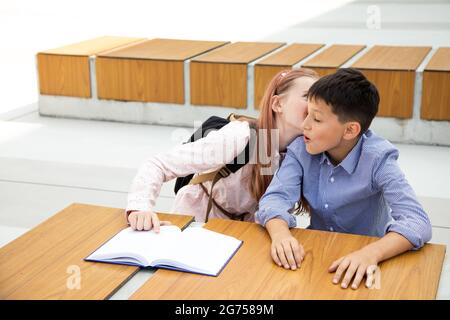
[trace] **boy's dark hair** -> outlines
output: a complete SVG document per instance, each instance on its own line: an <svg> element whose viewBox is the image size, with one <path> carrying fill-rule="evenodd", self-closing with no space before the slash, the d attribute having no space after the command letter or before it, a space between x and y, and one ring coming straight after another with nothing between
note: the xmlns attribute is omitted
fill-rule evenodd
<svg viewBox="0 0 450 320"><path fill-rule="evenodd" d="M341 68L335 73L323 77L313 84L309 90L307 95L308 99L321 99L332 108L332 112L336 114L341 122L353 120L361 124L361 130L360 135L366 132L378 111L378 107L380 99L377 88L358 70L351 68Z"/></svg>

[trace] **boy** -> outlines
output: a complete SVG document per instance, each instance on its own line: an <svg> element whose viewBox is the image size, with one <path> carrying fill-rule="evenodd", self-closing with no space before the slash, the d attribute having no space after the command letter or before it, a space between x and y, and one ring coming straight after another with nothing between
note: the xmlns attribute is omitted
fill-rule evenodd
<svg viewBox="0 0 450 320"><path fill-rule="evenodd" d="M357 289L363 277L367 274L366 286L370 287L373 280L371 274L378 263L412 249L418 249L431 239L431 225L427 215L417 200L414 193L397 164L398 151L392 144L376 135L368 129L378 110L379 96L376 87L366 79L362 73L354 69L348 68L321 78L308 91L308 117L303 121L304 135L295 139L288 147L285 159L274 175L270 185L261 199L256 217L257 221L267 228L272 240L271 254L274 261L280 266L294 270L299 267L304 256L304 249L289 232L289 227L296 227L296 219L288 212L301 197L305 199L310 209L311 223L308 228L313 229L383 237L361 249L337 260L330 267L328 272L336 272L332 282L338 284L342 278L341 288L347 288L354 277L352 288Z"/></svg>

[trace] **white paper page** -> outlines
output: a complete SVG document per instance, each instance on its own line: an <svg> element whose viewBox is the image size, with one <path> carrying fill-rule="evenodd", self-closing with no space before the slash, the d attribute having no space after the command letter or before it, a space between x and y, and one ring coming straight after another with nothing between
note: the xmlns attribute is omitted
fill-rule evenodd
<svg viewBox="0 0 450 320"><path fill-rule="evenodd" d="M90 256L88 258L97 260L113 258L114 257L124 257L128 256L139 257L143 257L148 264L155 259L165 258L164 254L168 251L167 247L173 247L173 243L180 242L176 240L181 234L180 228L176 226L160 226L160 233L155 233L153 230L149 231L136 231L131 229L131 227L124 229L98 249Z"/></svg>
<svg viewBox="0 0 450 320"><path fill-rule="evenodd" d="M171 259L173 259L181 263L180 266L189 266L194 267L198 271L202 270L212 274L219 272L224 265L230 258L240 245L241 241L232 237L228 236L202 228L188 228L182 232L182 241L179 246L176 255Z"/></svg>

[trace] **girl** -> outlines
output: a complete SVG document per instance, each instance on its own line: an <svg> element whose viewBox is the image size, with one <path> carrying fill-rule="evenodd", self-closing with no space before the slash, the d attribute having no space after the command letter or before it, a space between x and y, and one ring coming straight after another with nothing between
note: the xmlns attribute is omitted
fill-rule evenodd
<svg viewBox="0 0 450 320"><path fill-rule="evenodd" d="M244 117L240 117L202 138L193 142L177 146L169 152L150 157L139 169L133 181L128 197L126 216L131 228L135 230L152 230L159 232L160 225L169 225L169 221L159 221L157 214L153 212L153 206L163 183L175 178L189 175L215 171L236 158L245 148L249 140L252 126L256 129L256 160L246 164L237 171L220 180L215 184L212 196L214 205L210 209L210 217L230 219L240 218L246 221L253 221L258 202L272 180L273 167L278 167L285 153L287 145L295 138L303 133L302 123L307 113L307 104L306 95L311 85L319 78L314 71L307 69L293 69L279 72L270 82L261 103L260 114L257 120ZM211 180L202 183L185 185L177 192L172 211L195 216L196 221L205 222L205 213L207 209ZM267 156L261 149L268 150ZM217 155L223 155L217 162Z"/></svg>

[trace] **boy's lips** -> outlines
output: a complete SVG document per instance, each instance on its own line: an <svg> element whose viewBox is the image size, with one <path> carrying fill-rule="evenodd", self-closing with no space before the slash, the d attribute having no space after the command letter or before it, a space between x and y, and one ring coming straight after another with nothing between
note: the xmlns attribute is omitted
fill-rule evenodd
<svg viewBox="0 0 450 320"><path fill-rule="evenodd" d="M304 139L305 143L309 143L310 142L310 138L305 135L304 134Z"/></svg>

